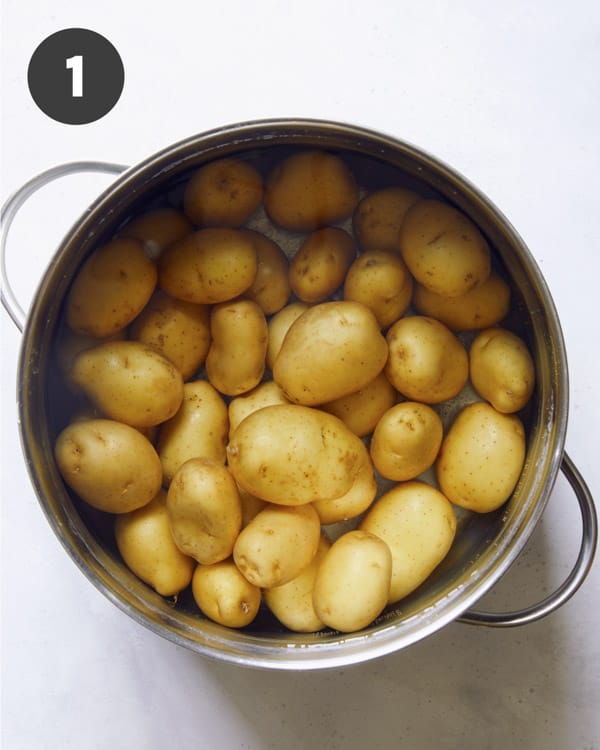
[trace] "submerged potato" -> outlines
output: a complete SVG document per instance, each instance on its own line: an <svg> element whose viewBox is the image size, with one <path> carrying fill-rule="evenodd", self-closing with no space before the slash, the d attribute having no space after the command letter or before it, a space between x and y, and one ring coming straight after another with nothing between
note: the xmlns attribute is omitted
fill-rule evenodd
<svg viewBox="0 0 600 750"><path fill-rule="evenodd" d="M335 292L343 283L346 273L356 254L354 239L343 229L335 227L326 227L315 231L306 238L292 259L289 271L290 282L292 290L301 301L308 303L314 303L323 301Z"/></svg>
<svg viewBox="0 0 600 750"><path fill-rule="evenodd" d="M140 240L143 244L146 255L150 258L157 259L167 246L191 233L193 226L184 214L176 209L168 207L151 210L136 217L131 221L119 232L119 236L130 237Z"/></svg>
<svg viewBox="0 0 600 750"><path fill-rule="evenodd" d="M192 582L192 591L195 602L203 613L212 620L227 627L240 628L247 626L254 620L259 610L261 601L261 589L252 584L242 575L231 558L211 565L198 565L194 572Z"/></svg>
<svg viewBox="0 0 600 750"><path fill-rule="evenodd" d="M372 432L380 419L386 411L394 405L398 394L387 378L383 371L375 379L356 392L327 403L321 404L320 409L335 415L343 421L349 429L360 437L364 437Z"/></svg>
<svg viewBox="0 0 600 750"><path fill-rule="evenodd" d="M242 229L243 233L249 238L254 245L257 257L257 273L251 286L245 291L244 296L258 304L266 315L271 315L282 309L287 303L291 294L291 289L289 279L289 262L286 255L278 244L271 239L254 230L248 229Z"/></svg>
<svg viewBox="0 0 600 750"><path fill-rule="evenodd" d="M420 197L416 192L399 186L393 186L372 191L359 202L353 216L353 229L362 250L367 251L389 251L399 253L399 231L406 212Z"/></svg>

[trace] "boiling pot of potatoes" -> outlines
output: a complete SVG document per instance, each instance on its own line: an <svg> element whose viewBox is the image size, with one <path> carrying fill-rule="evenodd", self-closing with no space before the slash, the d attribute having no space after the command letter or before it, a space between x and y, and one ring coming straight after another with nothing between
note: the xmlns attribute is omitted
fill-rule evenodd
<svg viewBox="0 0 600 750"><path fill-rule="evenodd" d="M19 396L24 453L42 508L65 548L91 582L134 619L172 641L203 654L249 666L298 669L350 664L406 647L454 620L497 626L520 625L551 613L575 593L589 571L597 538L594 504L585 482L564 451L568 405L566 355L556 311L532 255L503 215L469 182L434 157L397 139L350 125L314 120L270 120L229 126L190 138L123 172L69 232L42 282L24 324ZM481 612L472 608L515 560L536 526L561 467L571 484L583 515L581 553L564 583L552 595L524 610L506 613Z"/></svg>

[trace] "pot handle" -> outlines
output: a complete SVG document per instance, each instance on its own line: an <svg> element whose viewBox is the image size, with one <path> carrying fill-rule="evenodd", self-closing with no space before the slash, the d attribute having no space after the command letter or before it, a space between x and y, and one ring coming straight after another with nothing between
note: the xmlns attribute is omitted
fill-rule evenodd
<svg viewBox="0 0 600 750"><path fill-rule="evenodd" d="M12 194L2 207L0 217L0 300L17 328L22 334L25 324L26 314L15 296L8 277L6 265L6 245L9 229L15 217L19 210L32 194L45 185L57 179L73 173L90 172L99 172L113 174L119 174L126 170L125 166L111 163L88 161L79 161L64 164L51 168L32 178Z"/></svg>
<svg viewBox="0 0 600 750"><path fill-rule="evenodd" d="M592 495L583 478L568 455L564 452L561 469L573 489L579 504L582 520L582 539L578 556L570 573L562 584L550 595L538 603L520 610L504 613L470 610L458 619L459 622L475 625L484 625L494 627L510 627L524 625L539 620L555 611L568 601L579 588L589 573L594 558L598 536L598 522Z"/></svg>

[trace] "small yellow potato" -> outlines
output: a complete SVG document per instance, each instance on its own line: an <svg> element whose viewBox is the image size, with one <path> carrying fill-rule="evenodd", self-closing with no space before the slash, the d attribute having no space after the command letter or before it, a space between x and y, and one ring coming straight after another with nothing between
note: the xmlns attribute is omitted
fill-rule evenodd
<svg viewBox="0 0 600 750"><path fill-rule="evenodd" d="M229 438L231 439L235 431L242 420L255 411L264 407L279 404L286 404L290 403L283 393L280 387L273 381L265 381L250 391L234 398L229 403L228 409L229 419Z"/></svg>
<svg viewBox="0 0 600 750"><path fill-rule="evenodd" d="M165 357L150 347L136 341L115 341L100 344L92 349L84 351L77 356L71 370L71 380L80 387L102 413L113 419L141 428L154 426L171 418L179 409L183 396L183 381L180 371Z"/></svg>
<svg viewBox="0 0 600 750"><path fill-rule="evenodd" d="M325 627L324 623L317 617L313 603L313 590L317 572L320 564L331 544L326 536L321 535L316 553L312 560L297 576L287 583L264 590L263 598L270 611L274 614L278 621L294 632L317 632Z"/></svg>
<svg viewBox="0 0 600 750"><path fill-rule="evenodd" d="M437 320L424 316L407 316L397 321L389 330L386 337L389 349L389 356L385 369L385 374L394 387L408 399L431 404L440 403L457 395L468 381L468 354L459 339L445 326Z"/></svg>
<svg viewBox="0 0 600 750"><path fill-rule="evenodd" d="M157 282L157 270L153 261L146 257L142 243L138 240L130 238L118 238L95 250L77 272L67 298L67 322L71 330L97 338L109 337L129 324L142 310L152 295Z"/></svg>
<svg viewBox="0 0 600 750"><path fill-rule="evenodd" d="M149 211L136 217L119 231L119 236L135 238L143 242L145 254L150 258L157 259L167 246L184 237L193 231L193 226L184 214L176 209L168 207L164 207Z"/></svg>
<svg viewBox="0 0 600 750"><path fill-rule="evenodd" d="M207 459L199 458L191 458L178 469L167 491L167 508L171 530L176 544L180 550L202 564L212 564L228 558L232 554L233 546L241 528L242 518L241 503L236 483L227 467Z"/></svg>
<svg viewBox="0 0 600 750"><path fill-rule="evenodd" d="M265 316L258 304L250 300L242 299L213 306L210 321L212 339L205 363L207 377L217 390L228 396L236 396L255 388L260 382L264 374L268 336L268 330Z"/></svg>
<svg viewBox="0 0 600 750"><path fill-rule="evenodd" d="M313 408L291 404L268 406L252 413L240 423L227 447L228 464L238 484L248 492L271 503L285 505L300 505L323 499L333 499L346 493L351 487L360 468L369 459L367 450L362 441L334 416Z"/></svg>
<svg viewBox="0 0 600 750"><path fill-rule="evenodd" d="M176 414L160 426L157 448L163 469L164 484L168 486L177 470L190 458L204 458L224 465L226 460L226 449L228 430L228 408L220 393L209 383L202 379L184 384L182 404Z"/></svg>
<svg viewBox="0 0 600 750"><path fill-rule="evenodd" d="M343 283L346 273L356 254L354 239L343 229L335 227L326 227L314 231L305 239L292 259L289 270L289 277L292 290L299 299L307 303L321 302L332 295Z"/></svg>
<svg viewBox="0 0 600 750"><path fill-rule="evenodd" d="M162 470L159 457L149 440L136 429L120 422L106 419L80 420L63 428L56 441L54 451L58 468L67 485L84 501L97 509L110 513L125 513L147 505L160 490L162 481Z"/></svg>
<svg viewBox="0 0 600 750"><path fill-rule="evenodd" d="M454 331L467 331L481 329L495 325L504 319L509 312L511 296L510 288L506 281L493 270L487 279L463 294L455 297L448 297L432 292L419 283L414 285L412 304L416 311L423 315L435 318Z"/></svg>
<svg viewBox="0 0 600 750"><path fill-rule="evenodd" d="M321 303L309 308L289 328L273 367L273 379L278 383L289 400L295 403L311 406L322 404L356 392L372 381L383 369L388 356L388 348L374 315L364 304L348 301Z"/></svg>
<svg viewBox="0 0 600 750"><path fill-rule="evenodd" d="M480 513L486 513L497 509L507 501L515 488L524 464L526 448L524 427L519 418L514 414L507 415L499 412L486 402L475 402L463 408L456 417L444 439L435 466L437 480L441 490L449 500L459 506Z"/></svg>
<svg viewBox="0 0 600 750"><path fill-rule="evenodd" d="M413 280L404 262L398 253L381 250L372 250L362 254L350 265L344 284L343 296L345 300L350 300L362 303L372 310L380 327L386 329L403 315L410 305L413 287Z"/></svg>
<svg viewBox="0 0 600 750"><path fill-rule="evenodd" d="M158 262L158 282L160 287L173 297L197 304L214 304L230 300L240 295L250 288L255 279L257 271L257 257L254 244L241 230L225 228L208 228L198 230L169 246L162 254Z"/></svg>
<svg viewBox="0 0 600 750"><path fill-rule="evenodd" d="M519 411L527 404L533 392L535 381L535 370L532 357L524 341L513 332L497 327L483 330L476 336L471 345L469 355L471 382L477 393L484 399L490 402L496 410L507 414Z"/></svg>
<svg viewBox="0 0 600 750"><path fill-rule="evenodd" d="M392 571L387 603L395 603L409 594L425 581L448 553L456 534L456 519L452 505L441 492L428 484L417 480L399 484L379 498L361 522L359 528L375 535L384 541L391 551Z"/></svg>
<svg viewBox="0 0 600 750"><path fill-rule="evenodd" d="M317 551L321 534L319 518L313 507L309 504L295 507L287 507L279 505L269 505L257 514L253 520L239 533L233 549L233 558L237 567L247 580L254 585L264 589L285 584L295 578L313 559Z"/></svg>
<svg viewBox="0 0 600 750"><path fill-rule="evenodd" d="M185 213L195 225L206 227L240 227L250 218L262 201L263 189L262 177L255 167L244 161L232 158L222 158L206 164L199 168L192 176L185 187L183 200Z"/></svg>
<svg viewBox="0 0 600 750"><path fill-rule="evenodd" d="M410 271L417 281L433 292L450 297L461 295L487 279L491 270L491 255L488 243L476 226L465 214L449 205L437 200L421 200L409 208L401 225L399 237L401 254Z"/></svg>
<svg viewBox="0 0 600 750"><path fill-rule="evenodd" d="M323 623L329 627L342 632L354 632L367 626L383 611L388 600L392 568L392 556L388 545L375 535L361 530L354 530L345 533L336 540L326 554L318 569L313 589L313 603L316 614Z"/></svg>
<svg viewBox="0 0 600 750"><path fill-rule="evenodd" d="M375 499L377 492L377 485L373 465L370 460L366 460L357 473L354 482L348 492L338 498L316 501L312 503L319 516L321 524L326 525L333 524L355 518L367 510Z"/></svg>
<svg viewBox="0 0 600 750"><path fill-rule="evenodd" d="M161 290L157 290L141 313L133 322L130 329L130 338L150 346L167 358L179 369L184 380L187 380L201 368L207 355L210 343L210 328L209 307L188 302L171 297Z"/></svg>
<svg viewBox="0 0 600 750"><path fill-rule="evenodd" d="M211 565L198 565L194 572L192 580L192 591L195 602L202 612L213 621L230 628L242 628L250 624L255 618L259 610L261 602L261 591L259 587L253 585L242 575L231 558Z"/></svg>
<svg viewBox="0 0 600 750"><path fill-rule="evenodd" d="M265 184L264 205L270 219L276 224L286 229L303 232L311 231L343 220L351 216L358 202L359 190L351 170L341 158L325 151L313 150L299 152L286 158L275 166L268 175Z"/></svg>
<svg viewBox="0 0 600 750"><path fill-rule="evenodd" d="M342 420L350 430L360 437L364 437L372 432L380 419L386 411L394 405L398 394L387 378L384 372L380 372L372 381L356 392L327 403L320 405L321 409L336 416Z"/></svg>
<svg viewBox="0 0 600 750"><path fill-rule="evenodd" d="M269 238L259 232L249 229L240 230L253 242L257 257L257 271L253 284L244 292L244 297L255 301L261 308L266 315L271 315L281 310L287 303L291 294L291 289L289 279L289 260L279 245Z"/></svg>
<svg viewBox="0 0 600 750"><path fill-rule="evenodd" d="M396 481L405 481L415 478L432 466L440 449L443 436L442 422L438 414L429 406L423 403L411 401L405 401L390 408L382 417L374 429L370 445L370 454L376 469L383 477Z"/></svg>
<svg viewBox="0 0 600 750"><path fill-rule="evenodd" d="M65 378L65 383L70 384L70 372L75 360L80 353L93 348L102 343L127 339L127 329L121 329L111 336L99 339L99 338L75 332L68 328L65 328L57 342L56 353L56 360L59 367Z"/></svg>
<svg viewBox="0 0 600 750"><path fill-rule="evenodd" d="M190 584L196 564L193 558L183 554L176 545L172 536L166 506L166 492L162 489L150 502L141 508L116 516L114 527L115 539L120 553L128 568L140 579L151 586L162 596L171 597L179 593Z"/></svg>
<svg viewBox="0 0 600 750"><path fill-rule="evenodd" d="M285 306L272 317L268 323L267 364L272 371L276 359L286 334L293 322L304 312L310 307L306 304L301 302L294 302Z"/></svg>
<svg viewBox="0 0 600 750"><path fill-rule="evenodd" d="M353 230L360 246L363 251L389 251L399 253L399 230L408 209L421 198L416 192L399 186L392 186L373 191L360 200L353 215Z"/></svg>
<svg viewBox="0 0 600 750"><path fill-rule="evenodd" d="M238 485L238 491L240 496L242 511L242 528L248 525L253 518L262 510L267 506L267 502L253 495L246 491Z"/></svg>

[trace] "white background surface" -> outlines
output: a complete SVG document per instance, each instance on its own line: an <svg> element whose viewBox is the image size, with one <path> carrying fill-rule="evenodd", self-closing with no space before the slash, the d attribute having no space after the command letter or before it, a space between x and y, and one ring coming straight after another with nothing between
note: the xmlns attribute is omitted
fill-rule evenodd
<svg viewBox="0 0 600 750"><path fill-rule="evenodd" d="M569 357L571 402L567 449L596 495L600 497L598 281L600 274L600 5L595 2L405 2L401 0L272 2L170 3L2 0L2 200L34 174L67 160L94 159L131 164L182 138L229 122L273 116L310 116L353 122L408 140L448 162L485 191L523 235L547 280L561 319ZM101 596L75 567L49 529L30 486L19 444L14 393L20 336L2 310L2 746L5 750L215 748L252 750L322 748L420 748L585 750L600 749L600 577L597 563L580 592L557 613L529 627L500 631L453 624L405 651L355 667L315 673L274 673L237 668L194 655L142 629ZM122 98L112 112L95 124L67 127L48 119L32 102L26 84L27 63L37 45L52 32L76 25L107 35L121 53L127 77ZM519 562L480 604L506 610L539 599L564 579L576 555L581 529L575 499L560 475L547 510ZM108 181L98 177L70 177L33 198L14 227L7 266L25 306L62 235Z"/></svg>

